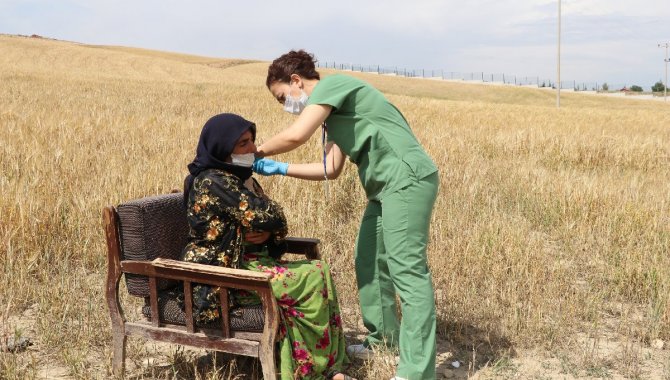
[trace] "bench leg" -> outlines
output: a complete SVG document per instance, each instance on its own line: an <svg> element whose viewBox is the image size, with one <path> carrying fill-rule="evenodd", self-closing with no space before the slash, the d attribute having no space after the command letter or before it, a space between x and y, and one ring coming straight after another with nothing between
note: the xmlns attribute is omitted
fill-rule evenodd
<svg viewBox="0 0 670 380"><path fill-rule="evenodd" d="M259 358L262 367L263 377L266 380L273 380L277 379L276 371L276 367L275 354L273 345L270 345L270 347L264 346L266 345L261 345L259 354Z"/></svg>
<svg viewBox="0 0 670 380"><path fill-rule="evenodd" d="M126 345L127 336L121 331L113 331L113 350L112 367L112 371L114 376L123 378L125 375L125 367Z"/></svg>

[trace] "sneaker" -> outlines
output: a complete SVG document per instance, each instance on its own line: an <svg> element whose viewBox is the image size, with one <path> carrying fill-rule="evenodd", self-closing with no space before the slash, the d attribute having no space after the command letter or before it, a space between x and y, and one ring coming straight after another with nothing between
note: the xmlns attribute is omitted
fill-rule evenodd
<svg viewBox="0 0 670 380"><path fill-rule="evenodd" d="M374 355L374 351L366 347L362 344L354 344L346 347L346 352L348 356L363 360L371 360Z"/></svg>

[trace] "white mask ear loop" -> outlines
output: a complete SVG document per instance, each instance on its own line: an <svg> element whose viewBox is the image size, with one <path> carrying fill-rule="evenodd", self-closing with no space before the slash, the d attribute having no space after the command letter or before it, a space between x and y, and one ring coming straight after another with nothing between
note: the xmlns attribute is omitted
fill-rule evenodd
<svg viewBox="0 0 670 380"><path fill-rule="evenodd" d="M328 176L327 177L326 147L326 143L327 127L326 122L322 123L322 145L323 159L324 177L325 181L324 184L324 188L326 197L329 197Z"/></svg>

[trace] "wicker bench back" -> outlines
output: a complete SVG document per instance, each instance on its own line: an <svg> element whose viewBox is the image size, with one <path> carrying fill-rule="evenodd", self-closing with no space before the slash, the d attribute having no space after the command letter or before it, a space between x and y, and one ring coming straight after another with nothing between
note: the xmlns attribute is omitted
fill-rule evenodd
<svg viewBox="0 0 670 380"><path fill-rule="evenodd" d="M189 230L183 200L183 193L172 193L129 201L118 205L117 210L119 218L119 230L121 245L121 260L152 260L156 258L164 258L180 260L182 251L186 244ZM148 277L126 274L126 282L129 294L143 298L149 296ZM166 289L177 284L166 280L158 280L158 290Z"/></svg>

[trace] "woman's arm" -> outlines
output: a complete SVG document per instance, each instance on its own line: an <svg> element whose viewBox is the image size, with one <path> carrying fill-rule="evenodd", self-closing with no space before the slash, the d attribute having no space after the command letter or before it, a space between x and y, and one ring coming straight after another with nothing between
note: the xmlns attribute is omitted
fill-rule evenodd
<svg viewBox="0 0 670 380"><path fill-rule="evenodd" d="M197 186L203 189L204 198L213 205L209 212L213 213L220 220L226 220L240 225L247 231L251 230L260 231L272 231L285 236L287 231L287 224L282 208L275 202L265 197L256 195L245 187L239 179L231 175L218 172L208 174L203 180L198 182Z"/></svg>
<svg viewBox="0 0 670 380"><path fill-rule="evenodd" d="M305 143L316 130L324 122L331 112L332 107L328 105L320 105L314 104L306 107L294 123L290 126L274 136L257 148L257 157L261 157L270 156L290 151Z"/></svg>
<svg viewBox="0 0 670 380"><path fill-rule="evenodd" d="M298 164L289 164L288 167L287 175L291 177L308 180L324 180L324 165L322 161L318 163ZM344 166L345 159L344 155L336 144L331 142L326 145L326 169L328 179L336 179L340 174Z"/></svg>

